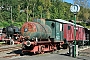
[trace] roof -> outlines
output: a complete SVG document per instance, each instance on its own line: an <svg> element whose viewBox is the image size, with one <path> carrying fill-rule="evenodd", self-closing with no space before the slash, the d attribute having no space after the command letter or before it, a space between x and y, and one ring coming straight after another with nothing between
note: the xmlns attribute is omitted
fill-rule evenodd
<svg viewBox="0 0 90 60"><path fill-rule="evenodd" d="M64 20L60 19L54 19L59 22L68 24L75 25L74 23ZM76 24L76 26L84 28L83 26Z"/></svg>
<svg viewBox="0 0 90 60"><path fill-rule="evenodd" d="M75 25L74 23L61 19L49 19L51 20L59 22L64 24L68 24ZM76 24L76 26L84 28L83 26Z"/></svg>
<svg viewBox="0 0 90 60"><path fill-rule="evenodd" d="M54 19L57 21L63 23L74 25L74 23L69 22L65 20L59 19Z"/></svg>

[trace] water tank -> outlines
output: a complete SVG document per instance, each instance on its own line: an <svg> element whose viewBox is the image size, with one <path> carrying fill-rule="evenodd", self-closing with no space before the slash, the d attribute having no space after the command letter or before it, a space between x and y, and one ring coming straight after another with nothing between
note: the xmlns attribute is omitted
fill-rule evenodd
<svg viewBox="0 0 90 60"><path fill-rule="evenodd" d="M44 25L39 23L33 22L27 22L23 24L21 30L21 34L25 37L27 37L28 36L31 41L32 39L37 37L39 39L46 39L51 36L52 31L50 27L48 25Z"/></svg>

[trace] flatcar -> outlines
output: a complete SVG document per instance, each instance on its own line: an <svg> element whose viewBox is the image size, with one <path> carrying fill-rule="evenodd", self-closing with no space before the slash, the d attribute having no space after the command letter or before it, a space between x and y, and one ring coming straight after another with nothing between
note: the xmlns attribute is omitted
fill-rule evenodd
<svg viewBox="0 0 90 60"><path fill-rule="evenodd" d="M22 25L21 31L21 35L24 37L22 45L22 54L24 54L24 52L33 52L34 54L39 53L44 53L44 52L57 50L61 48L62 48L66 49L69 43L74 43L72 42L76 39L78 45L79 43L79 41L82 45L84 40L85 41L86 39L85 34L85 30L83 26L78 25L77 24L75 29L74 25L75 24L61 19L36 19L34 20L32 21L34 22L27 22ZM74 32L76 29L76 33L74 33ZM76 34L76 37L75 35Z"/></svg>

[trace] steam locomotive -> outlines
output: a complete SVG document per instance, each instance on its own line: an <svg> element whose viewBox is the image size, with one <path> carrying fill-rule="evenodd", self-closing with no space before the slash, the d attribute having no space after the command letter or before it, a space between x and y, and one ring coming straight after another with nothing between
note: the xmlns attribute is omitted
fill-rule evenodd
<svg viewBox="0 0 90 60"><path fill-rule="evenodd" d="M69 22L61 19L36 19L34 20L32 21L34 22L27 22L22 25L21 30L21 35L24 37L22 45L22 54L24 54L24 52L33 52L34 54L39 53L44 53L44 52L57 50L61 48L62 48L66 49L68 45L69 44L73 43L74 40L76 40L77 44L81 44L82 45L86 44L90 39L88 35L90 34L90 31L87 29L82 26L78 25L77 24L75 28L74 23ZM75 29L76 31L76 33L74 33ZM87 36L88 38L85 37ZM86 31L88 30L88 32ZM76 37L75 35L76 34Z"/></svg>
<svg viewBox="0 0 90 60"><path fill-rule="evenodd" d="M6 26L8 27L2 29L2 40L5 41L6 44L14 44L16 42L20 40L18 40L20 36L20 29L18 27L11 25L10 26Z"/></svg>

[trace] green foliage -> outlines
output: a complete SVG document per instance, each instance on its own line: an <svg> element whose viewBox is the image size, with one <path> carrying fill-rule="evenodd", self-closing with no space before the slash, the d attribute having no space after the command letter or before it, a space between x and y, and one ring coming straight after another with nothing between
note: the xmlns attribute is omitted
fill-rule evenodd
<svg viewBox="0 0 90 60"><path fill-rule="evenodd" d="M13 25L19 27L21 27L23 23L19 22L14 22Z"/></svg>
<svg viewBox="0 0 90 60"><path fill-rule="evenodd" d="M17 20L15 21L18 22L26 22L26 19L27 17L25 13L21 13Z"/></svg>
<svg viewBox="0 0 90 60"><path fill-rule="evenodd" d="M10 23L14 22L12 23L16 26L21 26L22 24L22 23L26 22L27 18L27 13L28 11L28 20L31 21L32 21L33 18L42 18L55 19L59 19L70 20L74 20L74 16L73 13L70 12L70 7L72 4L64 2L62 1L64 0L22 0L24 1L20 0L0 0L0 6L1 6L4 8L0 10L0 20L1 22L4 21L2 22L4 23L0 23L0 26L6 27L6 26L10 25ZM85 8L81 7L80 10L80 11L77 15L77 20L85 20L90 19L90 10L89 8ZM11 5L12 7L12 22L11 19ZM27 11L27 6L28 6L28 10ZM80 24L83 25L83 23Z"/></svg>
<svg viewBox="0 0 90 60"><path fill-rule="evenodd" d="M9 18L10 20L10 12L4 11L1 13L3 20L4 21L8 21Z"/></svg>
<svg viewBox="0 0 90 60"><path fill-rule="evenodd" d="M4 25L2 26L6 27L10 25L11 24L5 21L1 23Z"/></svg>
<svg viewBox="0 0 90 60"><path fill-rule="evenodd" d="M86 27L86 26L85 22L81 22L81 23L78 24L85 27Z"/></svg>
<svg viewBox="0 0 90 60"><path fill-rule="evenodd" d="M0 28L4 26L3 25L1 21L0 24Z"/></svg>

